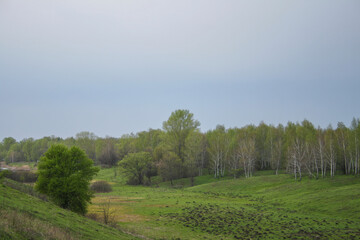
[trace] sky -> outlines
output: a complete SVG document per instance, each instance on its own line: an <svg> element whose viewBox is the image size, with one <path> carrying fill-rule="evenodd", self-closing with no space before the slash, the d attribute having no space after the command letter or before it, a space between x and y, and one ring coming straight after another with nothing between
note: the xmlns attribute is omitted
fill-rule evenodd
<svg viewBox="0 0 360 240"><path fill-rule="evenodd" d="M307 119L317 126L325 128L330 124L335 127L339 121L349 125L353 117L360 118L360 0L319 0L315 1L285 0L103 0L0 0L0 139L11 136L18 140L31 137L36 139L53 135L64 138L73 136L82 131L92 132L101 137L109 136L118 137L126 134L160 128L174 110L187 108L201 124L200 128L204 132L222 124L226 127L242 127L249 124L258 124L262 121L275 125L301 121Z"/></svg>

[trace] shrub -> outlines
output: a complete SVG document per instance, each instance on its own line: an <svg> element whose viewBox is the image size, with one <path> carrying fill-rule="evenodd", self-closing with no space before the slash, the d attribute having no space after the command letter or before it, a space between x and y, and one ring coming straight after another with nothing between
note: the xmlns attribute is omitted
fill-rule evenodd
<svg viewBox="0 0 360 240"><path fill-rule="evenodd" d="M18 182L27 183L32 183L36 182L37 178L37 176L35 173L28 171L10 171L8 175L6 177Z"/></svg>
<svg viewBox="0 0 360 240"><path fill-rule="evenodd" d="M0 179L1 179L8 176L10 173L10 171L8 170L0 170Z"/></svg>
<svg viewBox="0 0 360 240"><path fill-rule="evenodd" d="M92 183L90 187L91 190L98 193L103 193L110 192L112 191L112 187L111 186L108 182L104 181L97 181L93 183Z"/></svg>

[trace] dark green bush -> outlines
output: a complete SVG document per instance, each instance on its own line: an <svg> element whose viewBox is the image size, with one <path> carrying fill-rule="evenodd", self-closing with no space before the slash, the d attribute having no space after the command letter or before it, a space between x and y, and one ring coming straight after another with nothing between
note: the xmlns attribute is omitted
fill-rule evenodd
<svg viewBox="0 0 360 240"><path fill-rule="evenodd" d="M110 192L112 191L112 187L111 186L108 182L104 181L95 181L97 182L93 182L90 187L91 190L98 193L103 193Z"/></svg>
<svg viewBox="0 0 360 240"><path fill-rule="evenodd" d="M8 176L10 173L10 171L8 170L0 170L0 179L1 179Z"/></svg>
<svg viewBox="0 0 360 240"><path fill-rule="evenodd" d="M6 177L15 181L25 183L32 183L36 182L37 178L37 176L35 173L28 171L11 171L8 173Z"/></svg>

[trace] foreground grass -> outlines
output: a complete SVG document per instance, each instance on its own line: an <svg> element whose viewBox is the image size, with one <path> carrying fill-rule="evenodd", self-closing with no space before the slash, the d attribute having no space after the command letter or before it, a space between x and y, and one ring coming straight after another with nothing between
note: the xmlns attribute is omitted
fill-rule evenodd
<svg viewBox="0 0 360 240"><path fill-rule="evenodd" d="M128 186L124 185L124 181L118 173L115 178L113 169L107 169L101 171L97 178L111 182L114 192L103 194L97 194L90 209L91 214L97 214L100 219L105 202L110 204L113 220L125 231L155 239L317 239L360 239L360 179L352 176L338 176L334 179L304 180L296 183L289 175L282 175L274 176L267 173L247 179L236 179L218 180L208 176L196 178L194 187L190 187L190 179L182 179L175 182L176 188L171 188L168 183L159 184L158 187Z"/></svg>
<svg viewBox="0 0 360 240"><path fill-rule="evenodd" d="M193 187L189 179L180 179L174 182L173 188L169 183L155 183L155 187L127 186L120 173L114 169L102 169L95 180L105 180L111 183L114 192L96 194L88 214L102 222L104 210L108 210L110 216L111 224L133 235L128 235L115 229L90 220L8 187L0 184L0 239L131 239L135 236L146 239L360 239L360 178L352 176L338 176L333 179L328 178L316 180L304 179L300 182L296 182L288 175L273 176L271 172L257 172L256 176L248 179L215 179L210 175L196 178Z"/></svg>
<svg viewBox="0 0 360 240"><path fill-rule="evenodd" d="M69 211L60 208L48 202L45 202L39 199L4 185L0 183L0 239L88 239L136 239L118 230L91 220Z"/></svg>

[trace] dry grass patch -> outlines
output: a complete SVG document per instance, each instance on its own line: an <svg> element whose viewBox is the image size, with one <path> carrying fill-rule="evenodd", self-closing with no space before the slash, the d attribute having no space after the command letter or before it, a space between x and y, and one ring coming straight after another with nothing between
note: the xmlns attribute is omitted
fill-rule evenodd
<svg viewBox="0 0 360 240"><path fill-rule="evenodd" d="M137 222L146 221L147 219L143 216L131 213L131 210L126 206L120 204L132 203L137 202L133 200L144 199L139 197L134 198L124 197L108 196L104 197L102 196L100 197L98 196L92 199L92 203L89 207L88 215L96 219L101 222L104 222L105 218L104 215L104 211L108 211L113 222Z"/></svg>
<svg viewBox="0 0 360 240"><path fill-rule="evenodd" d="M46 222L33 217L30 215L25 213L21 213L11 210L0 210L0 225L4 231L10 234L14 233L14 232L28 239L53 239L66 240L79 239L74 237L71 233L61 228L52 225Z"/></svg>
<svg viewBox="0 0 360 240"><path fill-rule="evenodd" d="M141 197L128 197L110 196L96 196L91 200L92 204L101 204L106 202L109 200L113 203L130 203L137 202L134 200L141 200L145 198Z"/></svg>

